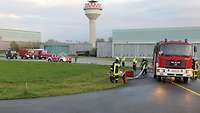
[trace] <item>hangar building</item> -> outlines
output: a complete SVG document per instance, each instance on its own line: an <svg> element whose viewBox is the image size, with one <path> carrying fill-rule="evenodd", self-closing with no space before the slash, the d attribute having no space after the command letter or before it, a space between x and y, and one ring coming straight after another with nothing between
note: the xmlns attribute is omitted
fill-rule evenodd
<svg viewBox="0 0 200 113"><path fill-rule="evenodd" d="M40 32L26 31L21 30L7 29L0 29L0 41L1 47L0 45L0 50L4 50L8 48L9 48L10 42L13 41L18 42L18 44L23 44L28 42L37 43L41 42L41 34Z"/></svg>
<svg viewBox="0 0 200 113"><path fill-rule="evenodd" d="M197 46L198 54L197 52L197 57L200 58L200 27L171 27L167 28L154 28L134 29L114 30L113 30L112 34L113 42L108 44L102 43L98 43L97 46L97 56L100 57L111 57L122 56L131 57L135 56L140 57L152 57L153 49L155 44L160 41L165 39L165 38L169 40L180 40L185 41L183 40L188 39L189 41L195 43L193 44ZM111 47L111 49L107 48Z"/></svg>

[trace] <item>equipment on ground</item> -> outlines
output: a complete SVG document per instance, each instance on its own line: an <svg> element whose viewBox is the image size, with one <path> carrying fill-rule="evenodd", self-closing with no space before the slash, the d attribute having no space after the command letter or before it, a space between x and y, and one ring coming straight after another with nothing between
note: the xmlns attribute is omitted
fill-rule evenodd
<svg viewBox="0 0 200 113"><path fill-rule="evenodd" d="M120 71L120 78L122 78L124 84L127 84L128 82L128 80L133 80L137 79L144 78L144 75L143 75L145 68L143 68L140 72L136 74L134 71L130 70L124 70L122 71L124 72ZM114 83L115 77L113 75L112 68L111 68L109 73L109 77L111 82Z"/></svg>

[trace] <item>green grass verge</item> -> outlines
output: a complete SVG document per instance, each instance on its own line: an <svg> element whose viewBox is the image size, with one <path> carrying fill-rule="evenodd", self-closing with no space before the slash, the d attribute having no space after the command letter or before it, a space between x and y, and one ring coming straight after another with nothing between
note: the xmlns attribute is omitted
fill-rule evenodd
<svg viewBox="0 0 200 113"><path fill-rule="evenodd" d="M116 85L110 83L106 74L109 68L105 66L96 65L82 64L65 64L59 63L37 62L26 62L4 61L0 61L0 99L10 99L33 98L40 97L55 96L68 95L72 94L81 93L113 88L122 86L121 83Z"/></svg>

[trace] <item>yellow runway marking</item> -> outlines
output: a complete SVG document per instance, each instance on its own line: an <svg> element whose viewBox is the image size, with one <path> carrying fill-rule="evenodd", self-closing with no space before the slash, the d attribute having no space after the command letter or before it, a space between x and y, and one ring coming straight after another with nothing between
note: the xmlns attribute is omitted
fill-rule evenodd
<svg viewBox="0 0 200 113"><path fill-rule="evenodd" d="M187 91L198 96L200 96L200 93L192 90L192 89L187 88L179 84L172 82L172 84L178 87L182 88Z"/></svg>

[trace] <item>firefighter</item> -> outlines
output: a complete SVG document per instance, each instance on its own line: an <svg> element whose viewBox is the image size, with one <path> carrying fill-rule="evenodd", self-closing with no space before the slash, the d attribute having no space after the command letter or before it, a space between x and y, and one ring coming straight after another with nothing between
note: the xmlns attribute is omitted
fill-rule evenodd
<svg viewBox="0 0 200 113"><path fill-rule="evenodd" d="M125 67L125 57L122 57L121 63L122 61L122 67Z"/></svg>
<svg viewBox="0 0 200 113"><path fill-rule="evenodd" d="M194 59L193 60L193 79L196 80L197 80L197 76L198 78L197 74L198 76L199 65L198 61Z"/></svg>
<svg viewBox="0 0 200 113"><path fill-rule="evenodd" d="M147 71L148 61L147 60L143 58L143 59L140 66L141 67L141 71L144 70L142 74L143 75L147 75Z"/></svg>
<svg viewBox="0 0 200 113"><path fill-rule="evenodd" d="M76 52L75 59L75 63L77 63L78 58L78 54Z"/></svg>
<svg viewBox="0 0 200 113"><path fill-rule="evenodd" d="M133 72L134 70L136 72L137 60L135 56L133 59L133 66L132 64L133 68Z"/></svg>
<svg viewBox="0 0 200 113"><path fill-rule="evenodd" d="M120 76L120 69L121 65L120 67L120 61L119 57L116 57L116 59L113 63L111 67L112 68L113 76L115 80L115 81L117 84Z"/></svg>

